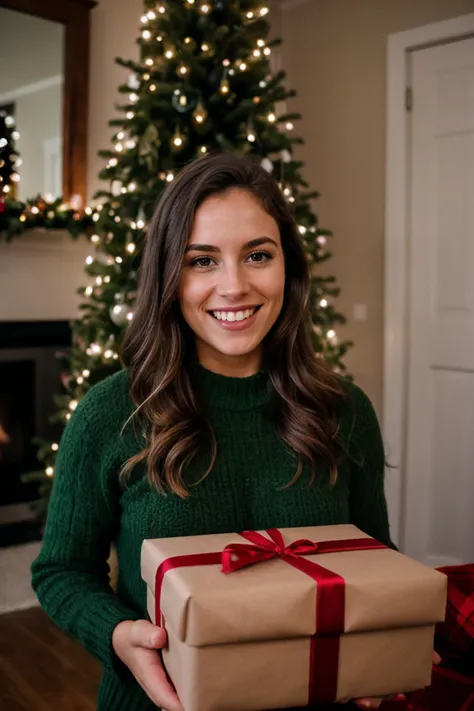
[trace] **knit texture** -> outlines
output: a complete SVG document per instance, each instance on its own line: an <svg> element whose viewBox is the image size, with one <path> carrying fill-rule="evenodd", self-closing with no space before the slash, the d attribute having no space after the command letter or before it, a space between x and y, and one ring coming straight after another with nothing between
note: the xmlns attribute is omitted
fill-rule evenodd
<svg viewBox="0 0 474 711"><path fill-rule="evenodd" d="M310 469L305 467L302 477L289 488L284 488L296 472L297 458L278 437L270 418L271 385L263 372L247 378L232 378L216 375L199 366L194 374L200 398L207 403L218 446L217 462L209 475L199 482L209 463L209 453L204 445L187 470L187 480L193 483L190 497L184 500L170 494L163 496L149 486L145 474L145 465L137 467L127 485L119 482L118 473L123 463L145 446L138 428L130 424L121 430L134 408L130 398L128 373L125 369L94 386L81 400L62 435L42 549L32 568L32 582L42 607L58 626L74 636L103 663L104 672L99 693L98 711L150 711L155 708L113 651L111 640L114 627L122 620L146 618L146 587L140 576L140 552L143 539L216 533L255 529L352 523L382 542L391 546L384 489L384 451L377 420L370 401L356 385L347 384L349 396L340 407L340 442L349 455L339 466L337 484L330 488L328 471L321 467L315 484L308 488ZM107 561L112 541L116 545L120 572L116 594L109 585Z"/></svg>

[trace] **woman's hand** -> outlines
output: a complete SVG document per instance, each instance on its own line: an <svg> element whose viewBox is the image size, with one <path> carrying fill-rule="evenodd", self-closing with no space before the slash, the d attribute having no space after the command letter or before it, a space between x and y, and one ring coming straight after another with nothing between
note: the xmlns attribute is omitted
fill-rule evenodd
<svg viewBox="0 0 474 711"><path fill-rule="evenodd" d="M115 653L130 670L139 684L156 706L167 711L184 711L174 689L168 680L157 651L165 646L167 639L165 630L145 620L138 621L124 621L118 624L113 631L112 642Z"/></svg>
<svg viewBox="0 0 474 711"><path fill-rule="evenodd" d="M406 698L403 693L398 695L387 697L365 698L357 699L353 702L362 709L375 709L379 708L384 701L389 700L402 700ZM433 656L432 661L434 665L440 664L441 658L436 651L433 651Z"/></svg>

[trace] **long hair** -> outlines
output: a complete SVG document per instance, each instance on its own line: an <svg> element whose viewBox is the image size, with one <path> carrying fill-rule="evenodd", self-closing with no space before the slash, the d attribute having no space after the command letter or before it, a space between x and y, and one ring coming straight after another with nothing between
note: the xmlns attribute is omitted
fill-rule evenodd
<svg viewBox="0 0 474 711"><path fill-rule="evenodd" d="M295 222L275 180L251 158L224 153L207 155L184 168L162 194L149 227L142 257L134 316L125 335L121 353L122 362L129 370L131 399L137 407L132 417L140 415L146 447L126 462L121 474L126 477L138 462L146 461L149 482L161 493L172 492L182 497L189 495L185 479L186 468L204 442L210 444L211 462L206 475L213 467L217 452L216 440L210 423L193 387L188 365L195 351L193 334L182 317L177 297L186 246L190 237L196 211L208 197L237 188L248 191L276 221L280 231L285 267L285 288L281 314L263 342L262 365L273 385L275 424L280 438L297 454L298 462L292 484L301 474L304 460L311 463L313 481L319 462L329 466L331 483L336 481L338 457L337 434L337 403L344 393L340 381L315 354L311 341L308 302L310 287L310 272L303 245Z"/></svg>

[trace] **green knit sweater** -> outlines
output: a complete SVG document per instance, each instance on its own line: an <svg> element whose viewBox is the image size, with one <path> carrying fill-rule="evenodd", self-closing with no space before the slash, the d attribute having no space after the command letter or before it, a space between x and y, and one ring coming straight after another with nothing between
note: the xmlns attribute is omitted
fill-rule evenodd
<svg viewBox="0 0 474 711"><path fill-rule="evenodd" d="M57 460L53 490L41 552L32 567L33 585L42 607L57 625L74 636L101 661L104 669L98 700L98 711L150 711L155 708L114 652L110 641L114 627L122 620L146 618L146 587L140 576L140 550L143 539L282 527L353 523L364 531L391 546L384 490L384 450L376 417L369 400L356 386L348 384L349 397L340 408L340 441L351 456L340 464L336 486L329 487L327 471L321 470L315 484L308 489L309 467L294 485L283 489L295 473L296 457L279 439L269 417L270 386L263 372L248 378L231 378L217 375L199 367L197 375L200 395L207 400L218 447L218 458L212 471L185 500L173 495L162 496L150 487L144 475L146 467L139 468L125 487L117 480L121 464L144 447L137 428L128 425L121 434L122 427L132 411L128 373L124 370L95 385L81 400L62 436ZM109 587L107 559L112 541L117 546L120 574L116 594ZM198 479L207 468L209 453L203 450L193 461L187 473L191 480Z"/></svg>

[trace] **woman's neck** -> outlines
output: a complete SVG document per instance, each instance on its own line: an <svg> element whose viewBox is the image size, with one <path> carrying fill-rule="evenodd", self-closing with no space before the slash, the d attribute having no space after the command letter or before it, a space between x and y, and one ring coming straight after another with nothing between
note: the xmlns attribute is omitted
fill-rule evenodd
<svg viewBox="0 0 474 711"><path fill-rule="evenodd" d="M243 378L252 376L259 372L261 368L261 347L248 354L236 356L230 356L211 349L205 343L197 342L196 347L197 357L200 364L207 370L219 375L236 378Z"/></svg>

